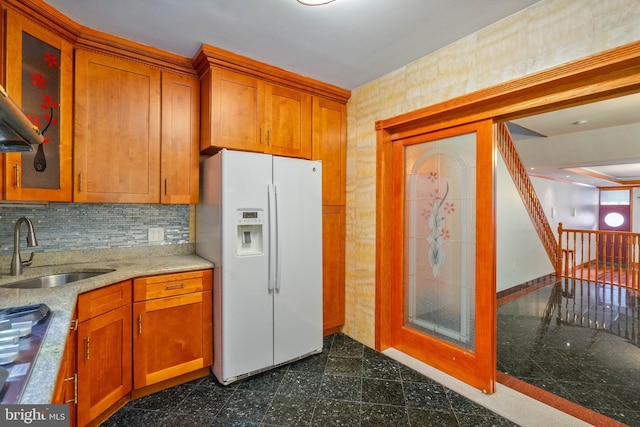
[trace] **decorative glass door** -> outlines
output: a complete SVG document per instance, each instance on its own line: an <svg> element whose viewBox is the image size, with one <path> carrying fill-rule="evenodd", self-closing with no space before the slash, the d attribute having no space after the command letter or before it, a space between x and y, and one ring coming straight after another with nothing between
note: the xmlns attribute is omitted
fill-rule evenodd
<svg viewBox="0 0 640 427"><path fill-rule="evenodd" d="M406 251L404 279L404 326L428 334L474 352L475 286L475 216L469 213L475 211L475 134L465 134L440 140L412 145L405 147L405 231L404 236Z"/></svg>
<svg viewBox="0 0 640 427"><path fill-rule="evenodd" d="M402 248L401 261L394 263L392 294L392 343L394 347L489 393L493 392L495 376L495 283L495 257L493 223L493 169L494 147L490 121L432 133L396 142L393 151L394 188L401 189L394 198L394 222L402 232L396 234L394 247Z"/></svg>

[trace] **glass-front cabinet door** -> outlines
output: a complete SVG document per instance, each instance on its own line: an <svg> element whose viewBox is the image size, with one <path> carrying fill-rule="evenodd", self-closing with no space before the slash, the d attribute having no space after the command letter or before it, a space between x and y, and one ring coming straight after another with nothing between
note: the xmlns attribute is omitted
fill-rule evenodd
<svg viewBox="0 0 640 427"><path fill-rule="evenodd" d="M44 143L33 146L32 152L6 153L4 159L4 177L3 200L40 201L72 201L72 91L73 49L72 44L40 25L36 24L15 11L7 10L6 19L7 44L5 61L7 93L22 109L30 120L39 127L44 136Z"/></svg>

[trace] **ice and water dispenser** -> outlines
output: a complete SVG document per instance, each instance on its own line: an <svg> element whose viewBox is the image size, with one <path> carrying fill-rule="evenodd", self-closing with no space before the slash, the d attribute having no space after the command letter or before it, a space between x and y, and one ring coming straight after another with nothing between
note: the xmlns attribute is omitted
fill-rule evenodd
<svg viewBox="0 0 640 427"><path fill-rule="evenodd" d="M263 210L239 210L237 213L237 253L239 256L254 255L259 255L263 253Z"/></svg>

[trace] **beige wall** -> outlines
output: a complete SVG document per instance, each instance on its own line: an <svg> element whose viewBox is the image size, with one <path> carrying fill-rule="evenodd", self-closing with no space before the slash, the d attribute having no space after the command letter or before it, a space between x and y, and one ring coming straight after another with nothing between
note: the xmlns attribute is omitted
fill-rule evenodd
<svg viewBox="0 0 640 427"><path fill-rule="evenodd" d="M370 346L374 346L375 292L375 207L376 139L374 124L376 120L389 118L564 63L625 44L640 40L640 0L544 0L529 8L420 59L353 91L347 109L348 116L346 282L346 321L344 333Z"/></svg>

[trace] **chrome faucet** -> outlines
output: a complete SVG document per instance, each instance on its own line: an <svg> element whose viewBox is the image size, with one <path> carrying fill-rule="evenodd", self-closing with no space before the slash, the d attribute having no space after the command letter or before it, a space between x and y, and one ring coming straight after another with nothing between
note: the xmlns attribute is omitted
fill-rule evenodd
<svg viewBox="0 0 640 427"><path fill-rule="evenodd" d="M22 217L16 221L14 232L14 251L10 269L10 274L14 276L22 274L22 266L31 266L34 256L34 252L30 253L30 258L26 261L22 261L20 253L20 227L23 222L27 224L28 229L27 240L27 247L37 247L38 244L34 228L32 223L27 217Z"/></svg>

